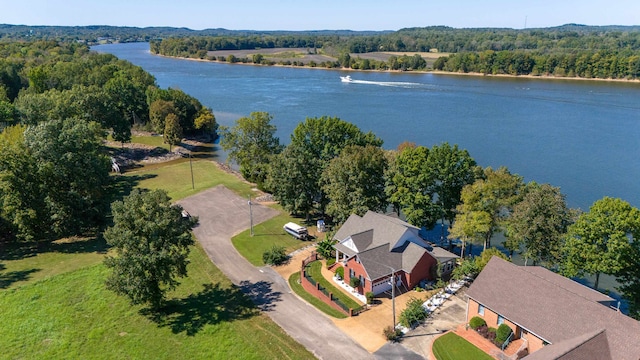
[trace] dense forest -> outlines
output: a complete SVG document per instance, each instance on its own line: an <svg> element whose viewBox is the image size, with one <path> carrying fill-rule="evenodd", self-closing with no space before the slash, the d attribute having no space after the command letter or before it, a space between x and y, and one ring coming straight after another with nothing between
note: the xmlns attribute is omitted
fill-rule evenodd
<svg viewBox="0 0 640 360"><path fill-rule="evenodd" d="M640 27L596 27L573 25L566 25L558 28L514 30L510 29L454 29L446 27L438 27L403 29L396 32L370 35L360 34L289 34L285 35L269 34L177 37L150 41L150 50L157 54L234 62L255 62L256 58L224 59L207 57L208 51L223 50L245 50L283 48L307 48L310 54L323 54L337 58L335 60L311 65L331 68L340 67L369 70L427 70L427 62L414 62L409 55L406 59L391 58L386 61L359 59L359 55L374 52L430 52L451 53L433 63L432 69L453 72L492 74L525 75L615 79L637 79L640 74ZM261 64L274 64L263 60L259 58Z"/></svg>
<svg viewBox="0 0 640 360"><path fill-rule="evenodd" d="M571 24L550 28L518 29L496 28L480 28L458 29L442 26L403 29L396 31L359 31L337 30L305 31L264 31L215 29L193 30L185 28L155 27L140 28L134 27L92 26L73 27L12 25L0 24L0 40L49 40L90 44L109 42L149 41L151 52L162 55L232 62L357 69L364 70L437 70L450 72L616 79L637 79L640 75L640 26L590 26ZM263 56L209 56L208 51L271 49L275 48L306 49L309 54L326 56L330 59L306 61L267 59ZM414 56L413 52L444 53L436 62L426 61ZM409 53L403 56L395 54L384 59L370 58L363 55L375 52Z"/></svg>
<svg viewBox="0 0 640 360"><path fill-rule="evenodd" d="M0 41L0 148L0 240L43 240L82 234L103 223L108 212L111 163L102 142L108 137L119 142L129 142L133 126L164 134L166 142L180 143L183 134L212 133L216 127L214 114L196 99L177 89L161 89L157 85L154 77L139 67L110 55L91 52L87 46L74 42L40 41L27 42L17 41Z"/></svg>

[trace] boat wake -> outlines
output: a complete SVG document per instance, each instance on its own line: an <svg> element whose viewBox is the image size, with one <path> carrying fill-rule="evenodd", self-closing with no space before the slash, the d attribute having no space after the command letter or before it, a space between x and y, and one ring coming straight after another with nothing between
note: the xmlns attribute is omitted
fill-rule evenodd
<svg viewBox="0 0 640 360"><path fill-rule="evenodd" d="M349 75L344 77L340 77L342 82L347 83L384 86L397 87L412 88L428 86L427 84L410 82L384 82L376 81L356 80L352 79Z"/></svg>

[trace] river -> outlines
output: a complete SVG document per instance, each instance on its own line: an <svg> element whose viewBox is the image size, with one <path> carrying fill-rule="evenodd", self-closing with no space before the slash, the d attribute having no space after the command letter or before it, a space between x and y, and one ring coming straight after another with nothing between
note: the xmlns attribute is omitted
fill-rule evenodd
<svg viewBox="0 0 640 360"><path fill-rule="evenodd" d="M334 116L353 123L365 131L372 131L383 139L385 148L394 148L405 140L430 147L446 141L468 150L480 166L505 166L526 179L558 186L567 197L568 205L586 210L595 201L605 196L620 197L638 208L640 200L640 84L636 83L520 78L461 76L420 73L350 72L320 69L256 66L193 61L161 57L150 54L146 43L98 45L93 50L112 54L136 64L155 76L160 87L178 87L212 108L219 124L232 126L236 119L255 111L266 111L273 115L281 141L286 144L293 129L307 117ZM339 76L350 75L356 82L342 83ZM610 290L614 285L611 278L600 280Z"/></svg>
<svg viewBox="0 0 640 360"><path fill-rule="evenodd" d="M178 87L214 110L217 121L223 125L232 125L235 120L254 111L266 111L273 115L281 141L286 144L293 129L307 117L334 116L355 124L365 131L372 131L383 139L385 148L394 148L405 140L430 147L446 141L468 150L481 166L505 166L526 179L559 186L567 198L569 206L587 209L595 201L605 196L619 197L640 207L640 84L635 83L519 78L504 78L408 73L358 72L302 68L256 66L192 61L150 55L147 43L97 45L94 50L113 54L140 66L155 76L160 87ZM342 83L339 77L347 74L363 83Z"/></svg>

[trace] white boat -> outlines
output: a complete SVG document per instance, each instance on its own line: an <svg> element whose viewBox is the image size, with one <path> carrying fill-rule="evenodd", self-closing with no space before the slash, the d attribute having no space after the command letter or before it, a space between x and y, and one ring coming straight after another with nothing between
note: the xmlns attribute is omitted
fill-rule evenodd
<svg viewBox="0 0 640 360"><path fill-rule="evenodd" d="M348 75L346 76L340 76L342 82L353 82L352 78Z"/></svg>

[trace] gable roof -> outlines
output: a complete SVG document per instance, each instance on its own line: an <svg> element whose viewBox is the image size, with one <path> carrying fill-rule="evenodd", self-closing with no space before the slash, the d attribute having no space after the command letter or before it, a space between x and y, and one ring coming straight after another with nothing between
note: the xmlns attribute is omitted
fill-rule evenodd
<svg viewBox="0 0 640 360"><path fill-rule="evenodd" d="M417 240L427 245L418 235L419 228L399 219L370 211L369 211L362 217L352 214L334 235L334 239L341 241L349 237L369 230L373 230L371 238L366 247L362 248L358 247L358 251L361 252L371 248L377 247L383 244L394 243L398 240L408 231L412 232Z"/></svg>
<svg viewBox="0 0 640 360"><path fill-rule="evenodd" d="M613 299L543 268L518 266L494 256L466 292L468 296L493 311L524 328L551 344L540 350L551 355L557 350L577 348L581 346L590 346L591 341L604 342L603 338L594 339L597 334L601 332L605 335L611 359L640 359L640 322L602 304L613 301ZM546 358L562 358L558 357L543 357Z"/></svg>
<svg viewBox="0 0 640 360"><path fill-rule="evenodd" d="M433 253L437 248L431 248L418 234L419 228L397 218L369 211L362 217L352 214L333 237L340 242L333 247L350 257L357 255L370 279L374 280L391 275L391 268L396 271L403 270L407 273L411 273L426 253L438 260L442 258L457 258L457 256L443 249L437 252L437 256ZM398 246L396 244L402 239L406 240Z"/></svg>

